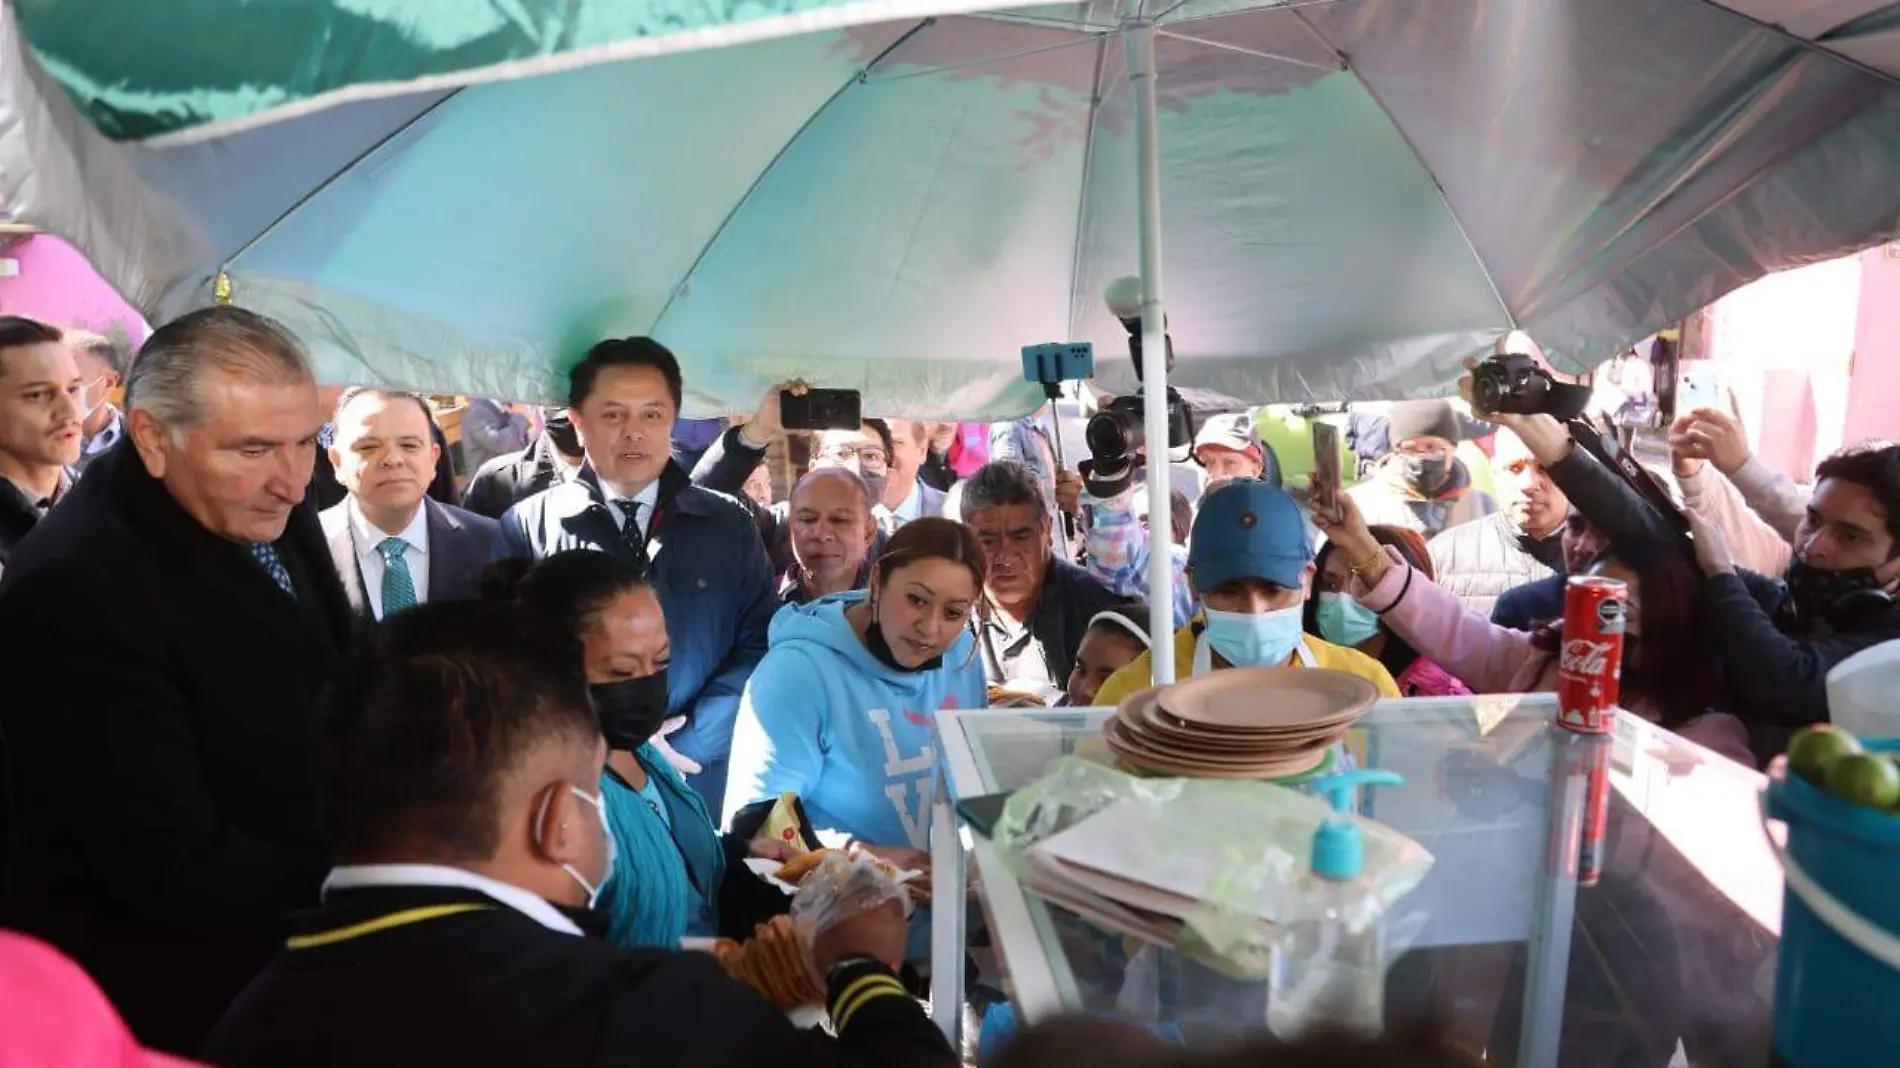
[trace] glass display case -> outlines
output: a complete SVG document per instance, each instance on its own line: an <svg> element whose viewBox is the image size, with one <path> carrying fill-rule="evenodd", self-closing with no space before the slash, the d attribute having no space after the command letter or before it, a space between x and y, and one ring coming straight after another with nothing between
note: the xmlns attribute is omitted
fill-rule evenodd
<svg viewBox="0 0 1900 1068"><path fill-rule="evenodd" d="M1402 773L1407 783L1369 793L1360 811L1415 839L1436 857L1423 883L1392 906L1388 924L1388 1024L1426 1021L1494 1063L1531 1067L1765 1063L1783 882L1759 816L1762 776L1635 717L1619 713L1608 754L1608 816L1594 870L1580 877L1575 846L1586 792L1579 737L1554 725L1555 696L1541 694L1382 701L1369 709L1345 742L1355 764ZM966 979L966 952L977 942L981 983L1006 991L1014 1020L1029 1023L1066 1010L1110 1014L1144 1023L1194 1046L1264 1026L1265 986L1228 978L1180 954L1105 931L1021 888L994 845L957 822L955 801L1020 789L1061 756L1113 760L1100 738L1109 709L987 709L939 712L940 786L932 810L934 900L949 902L972 874L980 909L933 909L932 992L940 1024L952 1035Z"/></svg>

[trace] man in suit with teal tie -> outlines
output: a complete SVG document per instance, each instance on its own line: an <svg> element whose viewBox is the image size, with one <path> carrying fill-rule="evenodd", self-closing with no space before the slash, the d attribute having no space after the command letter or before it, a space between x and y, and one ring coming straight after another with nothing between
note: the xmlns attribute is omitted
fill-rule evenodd
<svg viewBox="0 0 1900 1068"><path fill-rule="evenodd" d="M321 513L322 526L346 593L357 616L374 621L421 603L474 596L481 570L506 552L497 521L428 498L426 494L439 450L431 437L427 402L413 393L358 388L341 394L334 418L335 436L329 454L347 499Z"/></svg>

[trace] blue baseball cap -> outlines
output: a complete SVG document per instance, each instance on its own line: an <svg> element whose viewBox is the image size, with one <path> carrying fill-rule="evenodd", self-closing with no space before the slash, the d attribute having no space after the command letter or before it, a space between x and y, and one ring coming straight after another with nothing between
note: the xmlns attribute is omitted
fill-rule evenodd
<svg viewBox="0 0 1900 1068"><path fill-rule="evenodd" d="M1193 523L1189 554L1193 589L1200 595L1236 579L1260 579L1286 588L1300 587L1304 570L1314 559L1300 505L1280 487L1260 480L1244 479L1232 482L1203 499Z"/></svg>

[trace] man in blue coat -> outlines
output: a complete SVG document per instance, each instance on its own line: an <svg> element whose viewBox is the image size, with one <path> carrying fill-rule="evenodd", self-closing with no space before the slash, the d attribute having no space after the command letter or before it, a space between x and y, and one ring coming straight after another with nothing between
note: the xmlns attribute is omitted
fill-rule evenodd
<svg viewBox="0 0 1900 1068"><path fill-rule="evenodd" d="M715 812L722 804L732 731L742 690L767 647L767 625L776 606L769 563L751 514L731 496L692 485L688 474L672 457L671 435L683 392L679 362L667 348L648 337L602 340L570 373L570 412L587 460L579 476L519 502L502 517L503 532L513 554L539 558L577 547L608 552L646 567L664 608L672 655L668 670L670 715L688 717L687 726L668 740L678 752L703 767L688 779Z"/></svg>

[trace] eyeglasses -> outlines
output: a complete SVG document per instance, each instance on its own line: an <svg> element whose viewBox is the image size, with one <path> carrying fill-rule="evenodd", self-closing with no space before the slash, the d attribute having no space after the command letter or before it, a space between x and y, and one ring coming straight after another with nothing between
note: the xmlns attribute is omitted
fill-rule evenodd
<svg viewBox="0 0 1900 1068"><path fill-rule="evenodd" d="M819 458L826 461L841 464L848 463L854 459L864 468L885 468L889 462L889 457L885 450L878 446L872 445L853 446L840 444L827 447L820 451Z"/></svg>

